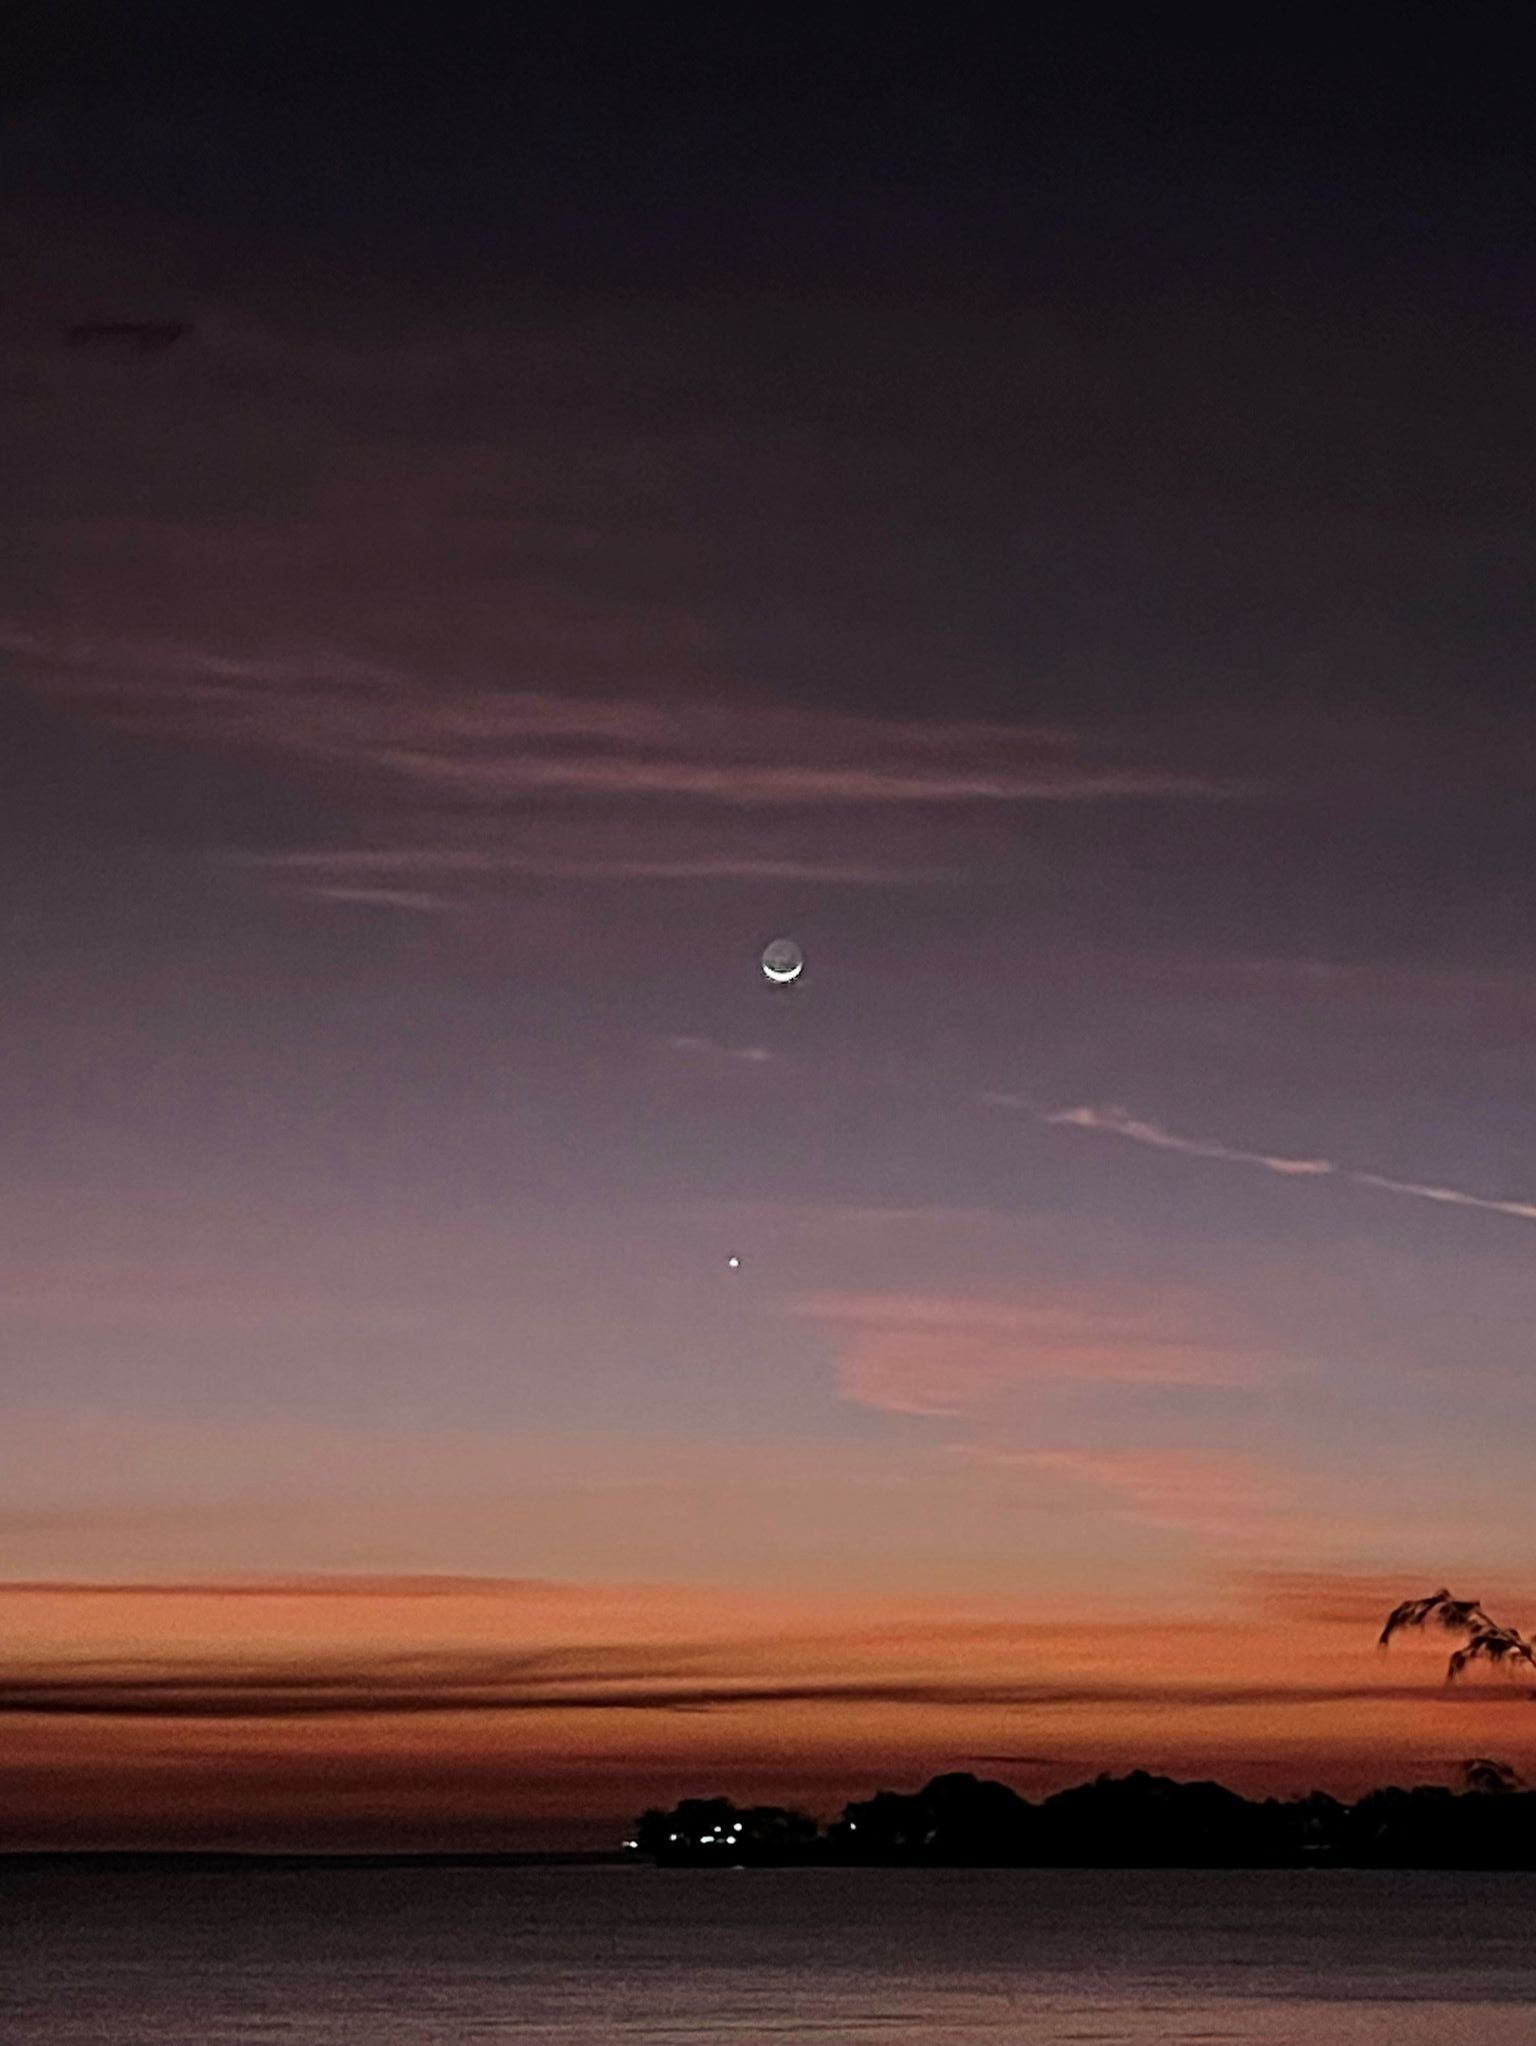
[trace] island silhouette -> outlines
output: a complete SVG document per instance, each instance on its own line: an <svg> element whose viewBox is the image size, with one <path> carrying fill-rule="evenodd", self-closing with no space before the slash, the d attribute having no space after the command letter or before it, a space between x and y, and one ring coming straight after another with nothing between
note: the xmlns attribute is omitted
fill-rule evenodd
<svg viewBox="0 0 1536 2046"><path fill-rule="evenodd" d="M1251 1800L1213 1781L1181 1782L1140 1769L1120 1778L1106 1774L1033 1803L1006 1785L964 1772L941 1774L913 1793L886 1790L848 1805L825 1827L804 1813L776 1806L738 1806L726 1797L695 1797L643 1813L623 1850L631 1857L667 1866L727 1868L760 1865L1032 1867L1233 1867L1362 1866L1536 1870L1536 1795L1509 1763L1479 1757L1460 1764L1460 1785L1377 1788L1351 1804L1322 1792L1286 1799Z"/></svg>
<svg viewBox="0 0 1536 2046"><path fill-rule="evenodd" d="M1536 1794L1510 1763L1483 1757L1461 1762L1459 1788L1437 1785L1373 1790L1351 1805L1325 1793L1255 1802L1213 1781L1184 1783L1140 1769L1120 1778L1106 1774L1033 1804L1005 1784L961 1772L940 1775L912 1794L888 1790L845 1806L840 1818L824 1829L808 1815L776 1806L738 1807L725 1797L687 1798L669 1810L643 1812L624 1851L664 1865L723 1866L804 1862L881 1865L1167 1867L1370 1866L1536 1870ZM1476 1663L1536 1669L1536 1646L1516 1628L1493 1619L1477 1598L1457 1598L1444 1587L1403 1601L1388 1615L1377 1642L1385 1650L1399 1632L1435 1628L1463 1640L1449 1657L1445 1680L1452 1684Z"/></svg>

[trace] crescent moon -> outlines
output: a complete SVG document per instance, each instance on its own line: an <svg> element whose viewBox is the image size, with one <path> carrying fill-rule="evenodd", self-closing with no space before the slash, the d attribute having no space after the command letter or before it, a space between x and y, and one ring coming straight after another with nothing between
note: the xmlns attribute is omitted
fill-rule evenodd
<svg viewBox="0 0 1536 2046"><path fill-rule="evenodd" d="M777 984L785 984L796 980L803 971L804 965L803 960L786 969L776 968L764 962L763 971L768 980Z"/></svg>

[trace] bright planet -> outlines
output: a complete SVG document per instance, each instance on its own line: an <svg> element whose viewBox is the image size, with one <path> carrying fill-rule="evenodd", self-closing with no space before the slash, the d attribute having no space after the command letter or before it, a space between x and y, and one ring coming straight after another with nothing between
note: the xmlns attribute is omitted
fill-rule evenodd
<svg viewBox="0 0 1536 2046"><path fill-rule="evenodd" d="M769 980L776 983L787 983L796 979L803 970L804 958L800 946L792 940L781 938L768 943L761 957L762 970Z"/></svg>

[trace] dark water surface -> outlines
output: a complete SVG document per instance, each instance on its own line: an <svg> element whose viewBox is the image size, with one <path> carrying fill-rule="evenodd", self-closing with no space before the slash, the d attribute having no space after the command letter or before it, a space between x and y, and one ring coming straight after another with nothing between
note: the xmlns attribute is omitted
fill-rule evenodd
<svg viewBox="0 0 1536 2046"><path fill-rule="evenodd" d="M885 2046L970 2046L970 2042L1296 2042L1296 2046L1536 2046L1536 1876L1312 1872L659 1871L635 1868L90 1871L52 1866L0 1873L0 2038L6 2046L210 2046L242 2040L298 2046L437 2046L473 2042L879 2042Z"/></svg>

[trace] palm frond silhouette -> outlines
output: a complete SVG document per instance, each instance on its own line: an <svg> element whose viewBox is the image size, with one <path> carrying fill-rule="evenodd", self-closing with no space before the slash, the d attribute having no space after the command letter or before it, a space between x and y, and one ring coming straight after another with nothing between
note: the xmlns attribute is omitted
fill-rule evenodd
<svg viewBox="0 0 1536 2046"><path fill-rule="evenodd" d="M1436 1626L1447 1632L1465 1634L1465 1643L1451 1653L1447 1668L1447 1682L1456 1680L1476 1661L1486 1661L1499 1667L1523 1662L1536 1672L1536 1647L1516 1629L1491 1619L1477 1599L1454 1599L1447 1588L1433 1593L1401 1602L1388 1617L1378 1640L1384 1649L1399 1631Z"/></svg>

